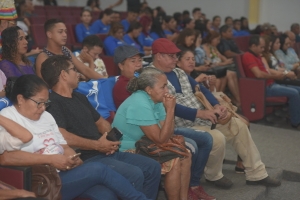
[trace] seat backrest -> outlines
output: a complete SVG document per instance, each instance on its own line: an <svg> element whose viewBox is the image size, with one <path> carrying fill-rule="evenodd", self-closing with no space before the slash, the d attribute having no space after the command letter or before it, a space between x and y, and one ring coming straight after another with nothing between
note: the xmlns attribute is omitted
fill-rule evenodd
<svg viewBox="0 0 300 200"><path fill-rule="evenodd" d="M241 36L239 37L235 37L234 40L235 41L237 45L240 50L246 52L248 49L248 45L250 37L251 36Z"/></svg>
<svg viewBox="0 0 300 200"><path fill-rule="evenodd" d="M35 17L30 17L29 19L31 24L40 24L44 25L44 24L46 20L46 16L39 16L39 15Z"/></svg>
<svg viewBox="0 0 300 200"><path fill-rule="evenodd" d="M236 67L237 65L238 76L242 78L246 77L245 74L242 62L242 58L243 54L242 55L238 55L235 57Z"/></svg>
<svg viewBox="0 0 300 200"><path fill-rule="evenodd" d="M109 34L96 34L101 40L103 43L104 41L108 35Z"/></svg>
<svg viewBox="0 0 300 200"><path fill-rule="evenodd" d="M67 29L67 44L72 44L70 45L77 43L76 40L76 38L74 33L75 29L74 31L74 25L72 24L65 24Z"/></svg>
<svg viewBox="0 0 300 200"><path fill-rule="evenodd" d="M34 44L38 47L42 48L46 46L47 42L47 38L45 33L44 30L44 25L42 24L32 24L31 27L31 31L34 42Z"/></svg>
<svg viewBox="0 0 300 200"><path fill-rule="evenodd" d="M118 66L114 63L113 58L114 57L110 56L100 55L100 57L103 61L105 65L107 72L109 76L116 76L120 75L120 72Z"/></svg>

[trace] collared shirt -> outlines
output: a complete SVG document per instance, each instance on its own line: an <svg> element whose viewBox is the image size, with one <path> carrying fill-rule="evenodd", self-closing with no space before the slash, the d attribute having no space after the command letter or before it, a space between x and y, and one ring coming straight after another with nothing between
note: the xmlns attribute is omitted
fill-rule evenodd
<svg viewBox="0 0 300 200"><path fill-rule="evenodd" d="M293 65L298 62L299 62L299 60L298 56L293 48L288 48L287 52L285 53L280 49L279 49L276 51L275 52L276 57L283 63L284 63L285 68L288 70L292 70L293 69Z"/></svg>
<svg viewBox="0 0 300 200"><path fill-rule="evenodd" d="M113 56L114 54L115 49L119 46L122 46L127 44L123 41L116 38L112 36L108 36L104 41L104 46L105 52L107 56Z"/></svg>
<svg viewBox="0 0 300 200"><path fill-rule="evenodd" d="M144 46L151 47L153 42L155 41L148 35L147 37L144 33L142 33L138 36L138 40L140 43L141 44Z"/></svg>
<svg viewBox="0 0 300 200"><path fill-rule="evenodd" d="M142 53L144 52L143 49L143 47L139 44L127 34L123 36L123 38L124 42L131 46L135 47L137 49Z"/></svg>
<svg viewBox="0 0 300 200"><path fill-rule="evenodd" d="M93 34L92 30L91 32L91 27L90 25L88 29L83 23L79 23L81 24L77 24L75 28L76 37L77 41L81 43L85 37L86 37Z"/></svg>
<svg viewBox="0 0 300 200"><path fill-rule="evenodd" d="M138 90L125 100L118 109L113 121L112 126L117 128L123 133L123 137L121 139L120 152L129 149L135 149L135 144L145 133L141 130L140 126L148 126L157 124L160 128L160 121L165 120L166 114L165 109L162 103L154 103L150 96L144 91Z"/></svg>
<svg viewBox="0 0 300 200"><path fill-rule="evenodd" d="M219 51L223 56L226 51L230 51L238 54L241 53L241 52L238 47L234 41L235 40L230 39L226 39L222 38L218 46L217 47Z"/></svg>
<svg viewBox="0 0 300 200"><path fill-rule="evenodd" d="M245 75L250 78L256 78L256 77L251 70L254 67L258 67L260 71L264 72L265 73L269 73L263 63L260 56L255 55L253 52L249 51L245 53L242 58L243 68L244 66ZM272 79L267 79L266 84L268 86L274 83L274 80Z"/></svg>

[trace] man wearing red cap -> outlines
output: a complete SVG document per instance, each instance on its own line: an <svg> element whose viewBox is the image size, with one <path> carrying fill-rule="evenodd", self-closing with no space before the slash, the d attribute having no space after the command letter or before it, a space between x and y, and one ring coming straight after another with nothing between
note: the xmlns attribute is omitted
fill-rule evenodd
<svg viewBox="0 0 300 200"><path fill-rule="evenodd" d="M182 70L178 68L175 68L178 59L176 54L181 51L172 42L164 38L160 38L154 42L152 46L153 62L149 67L155 67L165 72L168 79L168 83L169 93L176 96L175 119L175 123L176 127L188 127L209 132L213 138L213 147L206 165L205 174L206 180L217 186L224 188L230 188L233 183L222 174L222 166L225 155L225 145L226 141L232 144L235 150L242 159L245 167L246 184L253 185L280 186L280 181L270 178L267 173L264 165L261 160L259 151L253 141L248 128L243 122L236 118L231 119L227 124L223 125L218 124L215 130L211 130L211 125L217 122L216 112L219 116L219 120L226 116L227 110L222 106L218 102L212 94L204 87L196 82ZM214 111L206 110L204 106L200 103L194 95L196 85L199 86L202 92L214 108Z"/></svg>

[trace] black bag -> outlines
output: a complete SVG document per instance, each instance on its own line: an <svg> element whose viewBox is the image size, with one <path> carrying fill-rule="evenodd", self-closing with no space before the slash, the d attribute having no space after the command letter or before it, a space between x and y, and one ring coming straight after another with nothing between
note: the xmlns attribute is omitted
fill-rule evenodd
<svg viewBox="0 0 300 200"><path fill-rule="evenodd" d="M36 195L38 197L42 197L48 200L61 200L61 195L60 193L62 185L59 174L58 173L55 168L49 165L35 165L30 167L32 167L32 190Z"/></svg>
<svg viewBox="0 0 300 200"><path fill-rule="evenodd" d="M159 163L163 163L178 157L182 158L187 156L188 158L189 154L185 146L185 141L183 136L179 135L175 135L170 138L168 142L161 145L157 145L146 136L144 136L139 140L135 143L136 149L136 153L144 156L149 157L159 162Z"/></svg>
<svg viewBox="0 0 300 200"><path fill-rule="evenodd" d="M18 78L19 77L11 77L7 78L5 89L6 97L11 100L11 96L13 89L15 83Z"/></svg>
<svg viewBox="0 0 300 200"><path fill-rule="evenodd" d="M274 81L278 84L287 85L300 86L300 79L297 79L293 80L286 78L288 79L280 80L279 80Z"/></svg>

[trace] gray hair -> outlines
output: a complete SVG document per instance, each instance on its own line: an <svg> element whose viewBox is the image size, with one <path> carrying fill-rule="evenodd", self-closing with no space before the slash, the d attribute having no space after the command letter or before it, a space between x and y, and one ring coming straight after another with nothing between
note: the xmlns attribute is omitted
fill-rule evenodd
<svg viewBox="0 0 300 200"><path fill-rule="evenodd" d="M147 68L142 68L135 73L136 75L136 76L132 78L129 82L127 86L127 90L132 93L138 90L145 90L145 88L149 86L150 87L152 88L156 83L160 75L164 75L164 72L156 68L152 67L145 67Z"/></svg>

